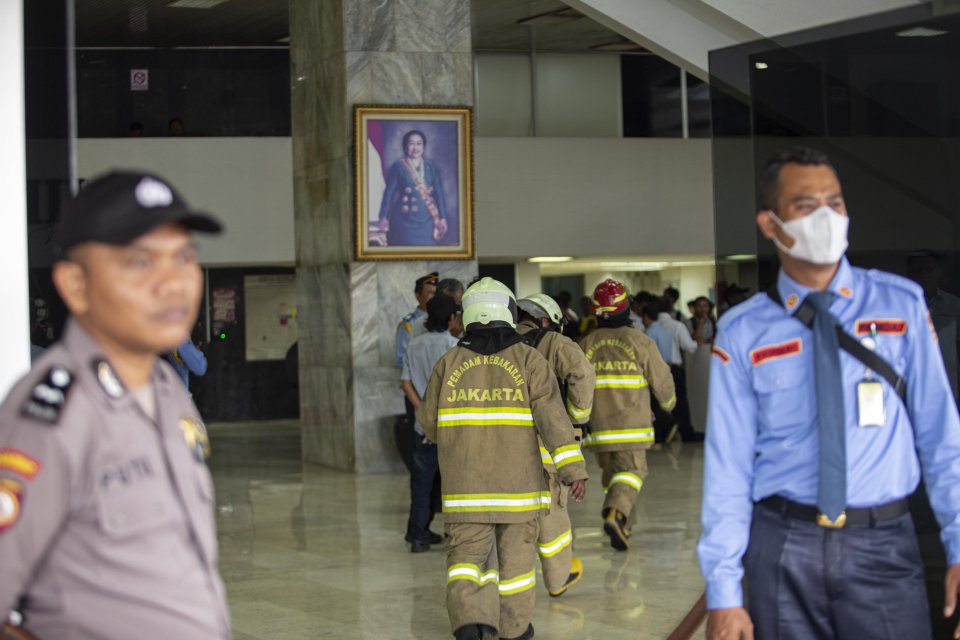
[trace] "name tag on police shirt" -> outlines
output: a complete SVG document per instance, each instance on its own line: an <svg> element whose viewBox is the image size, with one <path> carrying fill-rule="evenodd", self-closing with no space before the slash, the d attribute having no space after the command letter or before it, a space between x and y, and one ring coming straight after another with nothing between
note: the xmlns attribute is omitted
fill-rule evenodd
<svg viewBox="0 0 960 640"><path fill-rule="evenodd" d="M878 427L886 424L883 387L881 381L867 379L860 382L857 386L858 414L858 423L860 427Z"/></svg>

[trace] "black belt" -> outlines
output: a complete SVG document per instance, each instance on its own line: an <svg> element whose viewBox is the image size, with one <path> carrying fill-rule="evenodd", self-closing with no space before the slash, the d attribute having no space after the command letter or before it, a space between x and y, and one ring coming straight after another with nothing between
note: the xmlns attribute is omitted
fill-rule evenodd
<svg viewBox="0 0 960 640"><path fill-rule="evenodd" d="M831 521L819 511L816 506L798 503L777 495L762 499L758 504L770 510L792 518L816 523L827 528L841 528L848 525L866 525L873 526L879 522L896 518L908 512L908 501L904 498L880 505L866 508L847 508L835 521Z"/></svg>

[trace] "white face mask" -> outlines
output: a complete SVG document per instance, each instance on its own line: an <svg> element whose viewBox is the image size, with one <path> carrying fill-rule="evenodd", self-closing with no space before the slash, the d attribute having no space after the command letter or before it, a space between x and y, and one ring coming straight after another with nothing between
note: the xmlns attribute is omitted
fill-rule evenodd
<svg viewBox="0 0 960 640"><path fill-rule="evenodd" d="M820 265L836 264L842 257L848 246L847 236L849 223L849 218L824 204L811 213L800 218L786 222L781 221L776 215L770 212L771 217L785 233L794 239L794 246L787 248L775 235L772 240L778 248L786 254L797 259Z"/></svg>

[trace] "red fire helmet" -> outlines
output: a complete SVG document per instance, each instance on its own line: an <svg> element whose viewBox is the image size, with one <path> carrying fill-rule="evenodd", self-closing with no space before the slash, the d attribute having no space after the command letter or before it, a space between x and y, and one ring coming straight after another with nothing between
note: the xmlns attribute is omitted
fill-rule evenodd
<svg viewBox="0 0 960 640"><path fill-rule="evenodd" d="M594 291L592 300L594 313L597 317L606 318L617 315L627 310L629 306L629 296L625 286L621 283L612 279L608 279L598 284Z"/></svg>

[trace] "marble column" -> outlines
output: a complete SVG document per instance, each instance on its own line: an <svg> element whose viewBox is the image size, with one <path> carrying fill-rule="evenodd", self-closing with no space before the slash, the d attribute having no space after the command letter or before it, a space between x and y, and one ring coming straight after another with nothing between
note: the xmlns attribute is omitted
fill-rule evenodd
<svg viewBox="0 0 960 640"><path fill-rule="evenodd" d="M354 232L353 111L354 104L413 105L473 105L470 0L290 0L293 165L294 169L301 415L304 460L352 472L382 472L403 469L393 438L393 416L404 411L398 371L393 358L395 328L400 318L415 307L414 279L433 270L469 282L477 272L476 261L354 262L352 236Z"/></svg>

